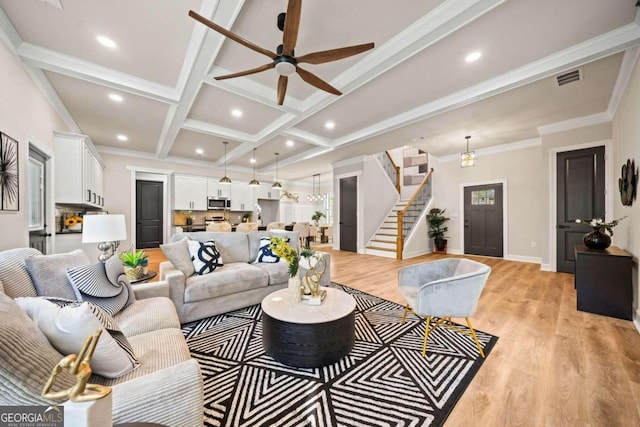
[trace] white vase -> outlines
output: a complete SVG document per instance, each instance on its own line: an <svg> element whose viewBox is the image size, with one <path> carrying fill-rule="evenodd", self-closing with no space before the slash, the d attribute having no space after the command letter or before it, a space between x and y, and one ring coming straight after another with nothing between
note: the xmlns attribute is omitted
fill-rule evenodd
<svg viewBox="0 0 640 427"><path fill-rule="evenodd" d="M296 275L295 277L290 277L288 281L288 289L291 301L294 303L300 302L301 298L300 277Z"/></svg>

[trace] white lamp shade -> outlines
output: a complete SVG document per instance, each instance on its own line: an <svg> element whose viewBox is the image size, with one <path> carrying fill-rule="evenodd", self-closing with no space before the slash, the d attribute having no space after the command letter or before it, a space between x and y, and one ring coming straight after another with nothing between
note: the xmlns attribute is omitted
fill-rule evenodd
<svg viewBox="0 0 640 427"><path fill-rule="evenodd" d="M125 219L124 215L119 214L111 215L107 214L103 215L98 214L96 215L84 215L83 220L82 243L110 242L126 240L127 236Z"/></svg>

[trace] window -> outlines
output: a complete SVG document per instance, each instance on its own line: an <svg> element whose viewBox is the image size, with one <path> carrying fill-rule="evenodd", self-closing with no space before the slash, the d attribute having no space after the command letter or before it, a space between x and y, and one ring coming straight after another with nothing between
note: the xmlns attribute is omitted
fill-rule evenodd
<svg viewBox="0 0 640 427"><path fill-rule="evenodd" d="M495 189L490 190L472 191L471 194L471 205L495 205Z"/></svg>
<svg viewBox="0 0 640 427"><path fill-rule="evenodd" d="M44 228L44 193L43 184L44 164L36 159L30 157L28 163L28 186L29 190L28 219L28 227L31 229L40 229Z"/></svg>

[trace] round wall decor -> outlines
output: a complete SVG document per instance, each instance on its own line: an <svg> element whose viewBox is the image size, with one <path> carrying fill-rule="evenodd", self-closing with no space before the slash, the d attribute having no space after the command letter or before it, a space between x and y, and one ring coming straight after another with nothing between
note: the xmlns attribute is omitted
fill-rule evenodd
<svg viewBox="0 0 640 427"><path fill-rule="evenodd" d="M622 204L625 206L631 206L636 196L637 185L638 181L638 173L636 169L634 160L628 159L626 163L622 165L621 174L621 178L619 178L619 188Z"/></svg>

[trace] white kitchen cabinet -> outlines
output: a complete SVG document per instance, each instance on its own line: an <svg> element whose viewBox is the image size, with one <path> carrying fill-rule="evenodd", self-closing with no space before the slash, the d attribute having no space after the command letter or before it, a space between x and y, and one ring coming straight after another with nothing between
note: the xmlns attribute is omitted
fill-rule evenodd
<svg viewBox="0 0 640 427"><path fill-rule="evenodd" d="M207 186L208 190L207 193L209 197L230 198L231 184L220 183L218 178L207 178Z"/></svg>
<svg viewBox="0 0 640 427"><path fill-rule="evenodd" d="M255 199L253 189L254 188L249 186L245 183L231 183L230 193L231 207L231 211L252 211L255 203Z"/></svg>
<svg viewBox="0 0 640 427"><path fill-rule="evenodd" d="M207 209L207 178L203 177L187 175L174 175L174 183L173 187L174 191L174 210L199 210L203 211Z"/></svg>
<svg viewBox="0 0 640 427"><path fill-rule="evenodd" d="M81 135L56 132L54 140L55 184L55 203L86 205L99 208L104 206L103 185L103 164L91 147L91 143L86 135Z"/></svg>
<svg viewBox="0 0 640 427"><path fill-rule="evenodd" d="M271 184L261 184L257 189L257 194L256 199L276 200L280 200L280 190L272 188Z"/></svg>

